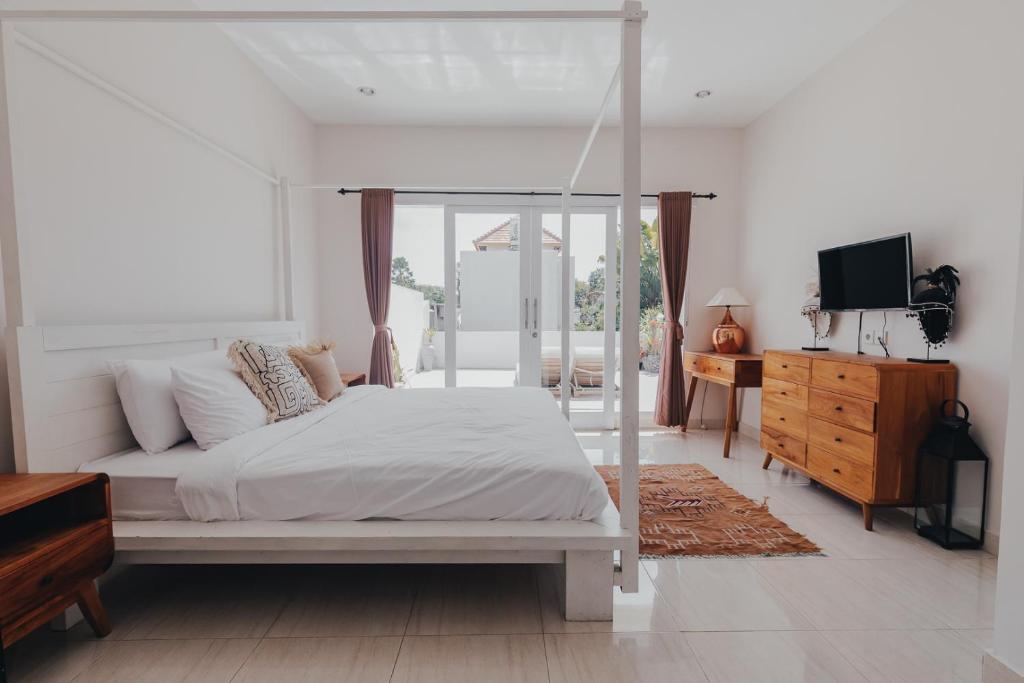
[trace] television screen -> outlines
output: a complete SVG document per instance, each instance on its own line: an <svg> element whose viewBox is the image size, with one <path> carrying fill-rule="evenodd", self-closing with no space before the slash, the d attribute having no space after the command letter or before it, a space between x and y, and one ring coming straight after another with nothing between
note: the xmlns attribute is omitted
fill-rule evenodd
<svg viewBox="0 0 1024 683"><path fill-rule="evenodd" d="M910 233L892 237L819 251L818 256L821 300L820 308L827 311L904 309L910 304L912 258Z"/></svg>

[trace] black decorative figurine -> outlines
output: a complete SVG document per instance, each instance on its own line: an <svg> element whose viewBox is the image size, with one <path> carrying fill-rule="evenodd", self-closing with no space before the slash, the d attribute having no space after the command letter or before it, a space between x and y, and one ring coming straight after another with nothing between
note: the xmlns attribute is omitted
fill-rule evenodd
<svg viewBox="0 0 1024 683"><path fill-rule="evenodd" d="M908 309L907 316L916 318L926 341L926 358L910 358L910 362L933 363L948 363L948 360L932 359L930 353L932 347L938 347L945 343L951 331L952 327L958 286L960 282L957 269L949 265L943 265L934 270L930 269L914 279L913 284L924 281L927 286L913 295L912 301Z"/></svg>

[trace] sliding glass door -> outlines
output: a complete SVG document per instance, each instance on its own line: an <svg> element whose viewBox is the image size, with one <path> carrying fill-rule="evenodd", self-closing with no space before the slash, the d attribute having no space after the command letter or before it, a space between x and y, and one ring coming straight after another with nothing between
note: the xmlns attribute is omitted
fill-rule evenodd
<svg viewBox="0 0 1024 683"><path fill-rule="evenodd" d="M453 314L445 319L445 386L540 386L540 348L543 311L539 280L540 242L537 238L539 228L529 207L449 205L445 208L445 279L446 299L453 304Z"/></svg>
<svg viewBox="0 0 1024 683"><path fill-rule="evenodd" d="M567 398L571 422L578 428L604 429L617 427L618 372L620 368L618 347L617 207L575 207L570 217L568 236L564 234L560 210L553 208L538 208L543 234L549 239L557 240L560 246L556 263L544 266L544 306L554 318L555 324L544 328L543 351L556 352L560 358L563 344L568 344L570 386ZM562 304L570 307L568 335L561 333L560 312ZM562 259L568 259L570 291L562 291Z"/></svg>
<svg viewBox="0 0 1024 683"><path fill-rule="evenodd" d="M605 429L618 427L618 394L621 368L618 293L618 207L578 204L572 209L567 234L563 234L561 207L532 197L521 205L510 195L505 203L463 202L470 197L437 197L438 203L425 196L396 209L395 261L393 268L393 295L391 327L406 329L409 351L402 347L402 365L409 365L406 384L413 387L486 387L539 386L550 390L577 428ZM563 348L567 353L568 382L563 389ZM562 306L569 308L568 330L562 331ZM562 287L567 274L568 290Z"/></svg>

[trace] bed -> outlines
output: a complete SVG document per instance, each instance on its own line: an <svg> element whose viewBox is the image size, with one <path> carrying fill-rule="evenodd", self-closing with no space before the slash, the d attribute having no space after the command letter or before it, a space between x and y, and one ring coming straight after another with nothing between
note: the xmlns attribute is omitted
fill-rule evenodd
<svg viewBox="0 0 1024 683"><path fill-rule="evenodd" d="M16 455L19 472L98 470L111 476L116 507L115 544L120 563L543 563L561 566L566 619L603 621L611 617L611 588L621 575L615 571L614 554L632 543L599 476L593 470L550 394L540 388L387 390L380 387L354 387L322 409L249 432L203 452L188 442L156 456L137 451L105 363L110 359L165 358L222 348L240 336L280 345L302 341L301 322L272 321L256 323L18 327L11 377L14 400Z"/></svg>
<svg viewBox="0 0 1024 683"><path fill-rule="evenodd" d="M549 392L535 387L389 390L378 385L356 386L321 409L237 436L205 452L189 441L155 456L136 450L85 463L79 470L110 475L115 519L149 519L209 521L366 520L483 521L594 520L611 504L604 483L587 460Z"/></svg>

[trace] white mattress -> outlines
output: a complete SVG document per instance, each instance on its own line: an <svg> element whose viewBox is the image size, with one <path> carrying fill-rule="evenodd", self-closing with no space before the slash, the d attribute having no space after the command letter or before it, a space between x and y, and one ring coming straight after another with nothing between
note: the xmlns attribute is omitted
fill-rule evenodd
<svg viewBox="0 0 1024 683"><path fill-rule="evenodd" d="M610 502L605 484L588 461L571 428L548 391L537 388L487 389L415 389L389 390L375 386L352 387L324 408L243 434L217 446L191 462L177 479L176 493L190 519L202 521L251 519L270 520L312 519L329 520L391 519L414 520L538 520L595 519Z"/></svg>
<svg viewBox="0 0 1024 683"><path fill-rule="evenodd" d="M175 487L179 476L193 466L205 454L192 440L177 445L166 451L155 455L149 454L140 449L111 455L82 465L79 470L83 472L104 472L110 476L113 514L115 519L152 520L188 520L189 516L175 493Z"/></svg>

